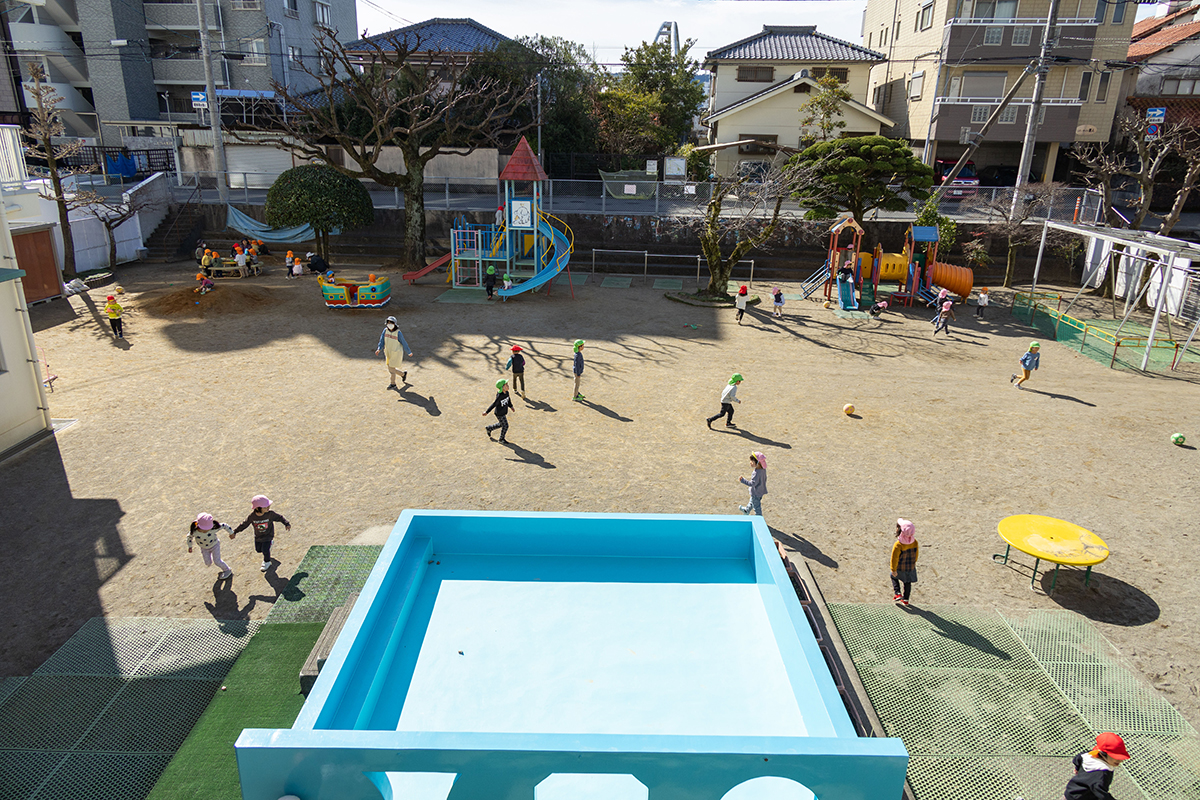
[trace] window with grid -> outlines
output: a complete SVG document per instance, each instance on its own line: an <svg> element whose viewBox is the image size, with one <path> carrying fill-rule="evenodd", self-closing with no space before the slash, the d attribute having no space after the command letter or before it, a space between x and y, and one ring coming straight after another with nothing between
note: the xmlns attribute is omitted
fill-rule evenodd
<svg viewBox="0 0 1200 800"><path fill-rule="evenodd" d="M299 19L299 7L298 9L299 0L285 0L285 5L284 12L286 16Z"/></svg>
<svg viewBox="0 0 1200 800"><path fill-rule="evenodd" d="M1012 33L1012 46L1026 46L1030 44L1032 39L1032 33L1033 29L1030 27L1015 27Z"/></svg>
<svg viewBox="0 0 1200 800"><path fill-rule="evenodd" d="M983 45L1001 45L1003 38L1003 27L997 26L989 26L984 29Z"/></svg>
<svg viewBox="0 0 1200 800"><path fill-rule="evenodd" d="M331 27L331 7L326 2L314 2L315 24L319 26Z"/></svg>
<svg viewBox="0 0 1200 800"><path fill-rule="evenodd" d="M255 38L243 41L243 51L245 56L242 62L245 65L263 65L267 64L266 43L264 38Z"/></svg>
<svg viewBox="0 0 1200 800"><path fill-rule="evenodd" d="M971 111L971 123L985 123L990 115L990 106L984 105L973 105Z"/></svg>
<svg viewBox="0 0 1200 800"><path fill-rule="evenodd" d="M1017 117L1017 107L1011 105L1004 108L1000 113L997 122L1000 124L1015 124Z"/></svg>
<svg viewBox="0 0 1200 800"><path fill-rule="evenodd" d="M774 67L748 66L738 66L736 80L739 82L769 82L773 81L774 73Z"/></svg>
<svg viewBox="0 0 1200 800"><path fill-rule="evenodd" d="M918 17L919 30L925 30L931 27L933 23L934 3L931 2L921 7Z"/></svg>
<svg viewBox="0 0 1200 800"><path fill-rule="evenodd" d="M848 83L848 68L837 68L815 67L810 69L810 75L813 79L818 80L829 75L835 78L841 83Z"/></svg>

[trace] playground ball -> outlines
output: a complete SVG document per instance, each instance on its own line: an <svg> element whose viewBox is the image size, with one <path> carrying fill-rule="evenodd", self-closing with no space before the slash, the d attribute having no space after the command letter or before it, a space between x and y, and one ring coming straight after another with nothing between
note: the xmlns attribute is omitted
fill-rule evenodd
<svg viewBox="0 0 1200 800"><path fill-rule="evenodd" d="M842 410L846 415L851 415L855 412L855 408L853 404L849 404L844 405Z"/></svg>
<svg viewBox="0 0 1200 800"><path fill-rule="evenodd" d="M1174 433L1171 437L1172 443L1176 445L1183 445L1186 441L1186 437L1181 433Z"/></svg>
<svg viewBox="0 0 1200 800"><path fill-rule="evenodd" d="M831 302L830 301L826 301L823 305L823 307L827 309L832 307L831 306Z"/></svg>

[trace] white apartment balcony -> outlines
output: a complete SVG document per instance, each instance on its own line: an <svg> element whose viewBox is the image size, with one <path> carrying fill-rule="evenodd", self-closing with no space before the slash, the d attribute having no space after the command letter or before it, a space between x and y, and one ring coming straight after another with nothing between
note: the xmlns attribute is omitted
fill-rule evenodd
<svg viewBox="0 0 1200 800"><path fill-rule="evenodd" d="M51 17L57 25L69 30L79 30L78 14L74 0L44 0L40 8Z"/></svg>
<svg viewBox="0 0 1200 800"><path fill-rule="evenodd" d="M143 2L147 30L199 30L197 7L194 2ZM206 20L209 30L218 30L222 27L220 7L218 3L205 3Z"/></svg>
<svg viewBox="0 0 1200 800"><path fill-rule="evenodd" d="M70 134L78 136L96 136L96 113L94 108L75 87L68 83L52 82L46 84L54 89L63 102L58 105L58 110ZM27 108L36 109L38 100L31 94L32 83L26 82L22 84Z"/></svg>
<svg viewBox="0 0 1200 800"><path fill-rule="evenodd" d="M959 141L965 130L979 131L990 116L1000 104L1002 97L937 97L935 101L934 119L930 132L931 137L940 141ZM1037 141L1072 141L1076 138L1079 114L1082 104L1077 98L1043 98L1042 121L1037 134ZM988 141L1001 142L1018 142L1023 140L1032 98L1016 98L1006 107L1005 112L988 133Z"/></svg>
<svg viewBox="0 0 1200 800"><path fill-rule="evenodd" d="M168 84L203 85L205 81L203 62L198 55L190 56L183 56L179 55L171 58L152 58L151 62L155 84ZM225 86L223 70L214 68L214 81L217 86Z"/></svg>
<svg viewBox="0 0 1200 800"><path fill-rule="evenodd" d="M58 26L29 23L10 23L14 50L18 53L18 58L26 54L34 54L47 57L58 71L71 83L86 83L89 78L84 54L70 37Z"/></svg>
<svg viewBox="0 0 1200 800"><path fill-rule="evenodd" d="M943 35L943 60L954 64L964 59L1011 60L1015 62L1027 61L1039 55L1045 24L1045 18L953 18L945 24ZM1059 56L1089 58L1095 42L1098 24L1091 18L1063 18L1058 21L1058 42L1051 54Z"/></svg>

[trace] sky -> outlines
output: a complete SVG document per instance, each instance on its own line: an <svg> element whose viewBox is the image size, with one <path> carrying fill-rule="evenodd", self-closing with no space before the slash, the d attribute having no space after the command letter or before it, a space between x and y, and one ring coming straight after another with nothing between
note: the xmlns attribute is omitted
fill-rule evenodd
<svg viewBox="0 0 1200 800"><path fill-rule="evenodd" d="M680 40L696 39L691 53L700 61L705 53L759 32L764 24L789 25L816 25L819 32L857 44L861 42L862 14L866 0L558 0L552 3L545 0L457 0L441 7L404 0L357 0L358 26L374 35L436 16L469 17L509 37L537 34L562 37L583 44L601 64L617 64L625 47L633 47L643 41L651 41L664 20L678 23ZM1161 12L1160 6L1144 5L1138 7L1138 19Z"/></svg>

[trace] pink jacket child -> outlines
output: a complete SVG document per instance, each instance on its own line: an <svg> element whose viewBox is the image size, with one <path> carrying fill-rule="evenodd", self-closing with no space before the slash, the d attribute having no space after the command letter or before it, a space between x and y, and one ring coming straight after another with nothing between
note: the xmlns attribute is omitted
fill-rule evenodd
<svg viewBox="0 0 1200 800"><path fill-rule="evenodd" d="M220 523L210 514L202 511L191 524L187 539L187 547L189 553L193 552L193 542L201 548L201 554L206 566L215 565L222 570L218 579L222 580L229 578L233 575L233 571L221 557L219 537L219 531L223 529L232 537L233 533L229 525Z"/></svg>

